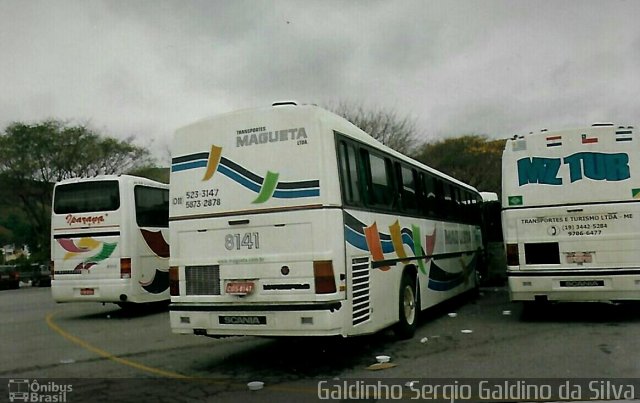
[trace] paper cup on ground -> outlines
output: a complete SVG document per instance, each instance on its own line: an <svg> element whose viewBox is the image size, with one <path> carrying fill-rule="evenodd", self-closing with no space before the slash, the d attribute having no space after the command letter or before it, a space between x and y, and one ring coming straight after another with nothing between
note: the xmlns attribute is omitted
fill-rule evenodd
<svg viewBox="0 0 640 403"><path fill-rule="evenodd" d="M249 390L256 391L262 389L264 386L264 382L258 381L252 381L247 384Z"/></svg>

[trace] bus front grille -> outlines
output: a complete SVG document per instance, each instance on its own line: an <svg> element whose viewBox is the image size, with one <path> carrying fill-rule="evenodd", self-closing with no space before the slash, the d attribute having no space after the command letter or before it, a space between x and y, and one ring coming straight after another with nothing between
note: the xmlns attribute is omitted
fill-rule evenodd
<svg viewBox="0 0 640 403"><path fill-rule="evenodd" d="M370 273L369 260L368 256L363 258L356 258L352 259L352 302L353 312L352 310L353 326L357 325L367 321L370 319L370 283L369 279Z"/></svg>
<svg viewBox="0 0 640 403"><path fill-rule="evenodd" d="M207 266L185 266L186 295L221 295L220 278L220 270L218 265L211 265Z"/></svg>

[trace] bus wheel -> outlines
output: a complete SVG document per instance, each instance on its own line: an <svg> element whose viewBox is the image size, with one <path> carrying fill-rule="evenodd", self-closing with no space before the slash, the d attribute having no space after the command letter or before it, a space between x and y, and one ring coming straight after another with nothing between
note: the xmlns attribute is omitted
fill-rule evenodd
<svg viewBox="0 0 640 403"><path fill-rule="evenodd" d="M416 290L416 280L408 271L404 271L400 284L399 303L399 322L395 325L394 330L397 337L403 339L408 339L413 337L417 326L418 308L418 296Z"/></svg>

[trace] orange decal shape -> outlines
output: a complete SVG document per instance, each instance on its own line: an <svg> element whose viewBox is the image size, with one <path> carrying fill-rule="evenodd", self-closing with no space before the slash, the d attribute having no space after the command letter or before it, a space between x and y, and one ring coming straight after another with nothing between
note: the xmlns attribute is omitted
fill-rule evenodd
<svg viewBox="0 0 640 403"><path fill-rule="evenodd" d="M426 235L426 253L428 257L427 257L426 261L429 262L433 254L435 248L436 238L436 229L434 228L432 235Z"/></svg>
<svg viewBox="0 0 640 403"><path fill-rule="evenodd" d="M212 145L208 160L207 167L205 174L202 180L206 181L210 179L216 171L221 158L221 154L222 148L214 145Z"/></svg>
<svg viewBox="0 0 640 403"><path fill-rule="evenodd" d="M374 222L371 226L364 228L364 231L367 244L368 247L374 262L384 260L384 255L382 249L379 233L377 228L377 224ZM384 266L379 268L385 272L391 268L388 266Z"/></svg>
<svg viewBox="0 0 640 403"><path fill-rule="evenodd" d="M397 219L396 222L389 227L391 239L392 239L392 243L397 255L403 263L407 263L409 260L404 249L402 241L401 228Z"/></svg>

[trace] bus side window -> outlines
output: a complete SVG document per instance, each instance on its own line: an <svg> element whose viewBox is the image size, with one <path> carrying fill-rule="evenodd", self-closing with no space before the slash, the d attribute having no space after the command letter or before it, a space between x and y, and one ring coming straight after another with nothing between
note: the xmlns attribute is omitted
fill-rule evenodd
<svg viewBox="0 0 640 403"><path fill-rule="evenodd" d="M417 198L416 179L415 181L416 174L415 170L410 169L404 166L400 166L399 172L400 172L399 184L401 187L401 197L402 207L405 212L416 213L418 205Z"/></svg>
<svg viewBox="0 0 640 403"><path fill-rule="evenodd" d="M169 193L168 189L164 189L144 186L136 186L134 190L135 200L135 205L136 221L139 227L157 227L168 228L169 202Z"/></svg>
<svg viewBox="0 0 640 403"><path fill-rule="evenodd" d="M459 220L463 219L462 200L460 190L456 185L451 185L452 189L453 211L453 215L454 219Z"/></svg>
<svg viewBox="0 0 640 403"><path fill-rule="evenodd" d="M341 140L338 148L340 167L340 176L344 203L352 205L360 205L360 195L358 175L357 162L354 147Z"/></svg>
<svg viewBox="0 0 640 403"><path fill-rule="evenodd" d="M452 196L453 198L451 186L447 183L443 185L443 191L444 189L443 195L444 199L443 204L443 210L444 216L450 219L453 217L453 201Z"/></svg>
<svg viewBox="0 0 640 403"><path fill-rule="evenodd" d="M369 190L370 200L375 207L389 208L392 207L396 194L391 181L392 175L390 175L390 160L368 153L368 156L370 185Z"/></svg>
<svg viewBox="0 0 640 403"><path fill-rule="evenodd" d="M426 173L421 173L422 180L421 180L425 198L424 202L424 206L423 210L426 216L431 217L436 217L436 211L437 205L435 183L434 178L430 174Z"/></svg>
<svg viewBox="0 0 640 403"><path fill-rule="evenodd" d="M445 193L444 184L441 180L434 178L433 182L435 191L435 213L437 218L442 218L446 217L446 210L447 212L445 197Z"/></svg>

